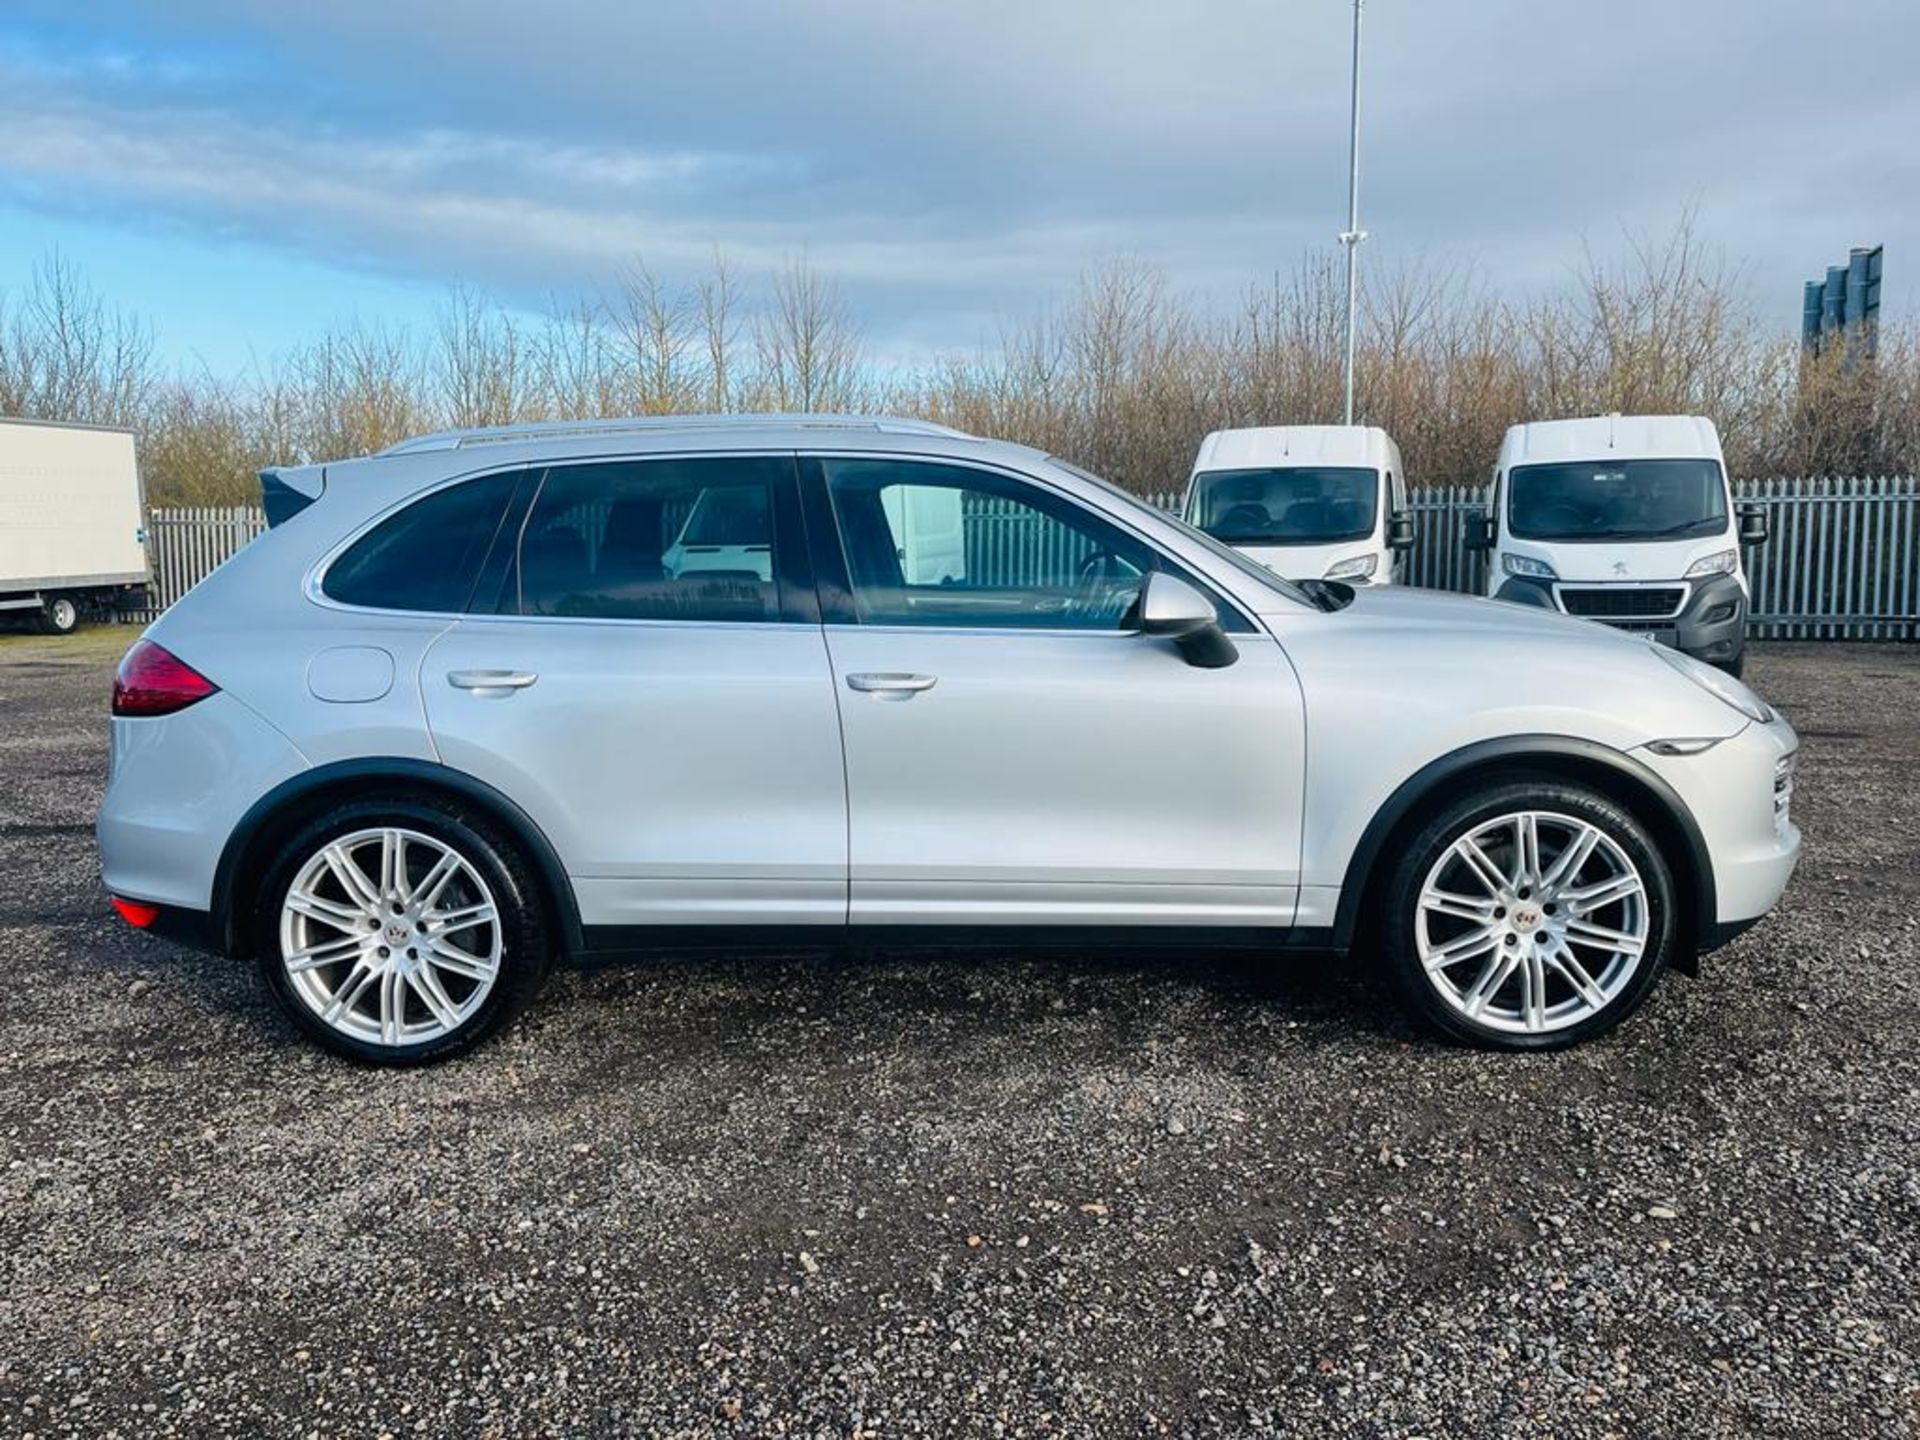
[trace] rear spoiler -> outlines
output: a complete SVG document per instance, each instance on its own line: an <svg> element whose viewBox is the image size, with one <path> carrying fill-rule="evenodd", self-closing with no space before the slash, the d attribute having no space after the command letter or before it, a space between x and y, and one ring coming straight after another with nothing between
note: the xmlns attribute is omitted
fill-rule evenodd
<svg viewBox="0 0 1920 1440"><path fill-rule="evenodd" d="M319 498L325 487L325 466L304 466L266 469L260 472L261 502L267 524L271 528L291 518Z"/></svg>

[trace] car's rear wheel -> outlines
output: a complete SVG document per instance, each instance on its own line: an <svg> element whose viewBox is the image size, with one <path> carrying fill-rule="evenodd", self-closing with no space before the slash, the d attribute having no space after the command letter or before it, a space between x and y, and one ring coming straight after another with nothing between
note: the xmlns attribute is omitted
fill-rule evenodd
<svg viewBox="0 0 1920 1440"><path fill-rule="evenodd" d="M1447 805L1413 838L1396 863L1388 885L1384 953L1395 982L1414 1010L1453 1038L1498 1049L1546 1049L1569 1045L1610 1030L1642 1003L1668 959L1674 943L1674 891L1669 867L1645 827L1614 800L1584 788L1546 780L1508 783Z"/></svg>
<svg viewBox="0 0 1920 1440"><path fill-rule="evenodd" d="M302 829L283 847L270 871L256 928L262 974L282 1007L301 1030L334 1052L373 1063L404 1065L432 1062L465 1050L505 1023L533 997L549 968L549 932L536 883L516 849L483 817L455 803L409 800L355 802L333 810Z"/></svg>

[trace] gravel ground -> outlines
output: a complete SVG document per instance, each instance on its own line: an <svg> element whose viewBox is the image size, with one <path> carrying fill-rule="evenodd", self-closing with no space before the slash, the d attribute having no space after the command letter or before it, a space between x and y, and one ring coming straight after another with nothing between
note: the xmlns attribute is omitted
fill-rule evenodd
<svg viewBox="0 0 1920 1440"><path fill-rule="evenodd" d="M247 967L181 952L118 925L99 892L90 830L104 769L104 692L124 633L0 641L0 1435L1006 1434L1912 1434L1920 1430L1920 1045L1920 794L1920 649L1770 645L1751 671L1806 737L1797 806L1809 852L1780 912L1689 977L1671 976L1624 1033L1571 1054L1509 1059L1445 1048L1413 1032L1343 966L1188 954L679 959L557 978L527 1022L466 1060L427 1073L374 1073L325 1059L281 1022Z"/></svg>

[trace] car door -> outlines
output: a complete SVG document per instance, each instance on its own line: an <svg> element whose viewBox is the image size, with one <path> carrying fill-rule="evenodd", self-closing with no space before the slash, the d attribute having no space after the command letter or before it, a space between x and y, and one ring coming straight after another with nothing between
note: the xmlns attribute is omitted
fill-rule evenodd
<svg viewBox="0 0 1920 1440"><path fill-rule="evenodd" d="M421 675L431 737L443 762L492 784L524 808L552 841L572 882L586 927L738 923L844 923L846 911L845 789L837 711L798 512L792 455L747 454L643 459L552 465L483 578L472 608L427 653ZM739 563L727 568L722 554L685 564L680 538L695 510L725 511ZM589 943L618 944L618 935L589 936Z"/></svg>
<svg viewBox="0 0 1920 1440"><path fill-rule="evenodd" d="M1285 925L1297 903L1304 734L1299 684L1278 645L1252 622L1223 604L1240 659L1225 669L1189 666L1170 642L1147 639L1129 627L1146 574L1176 567L1139 536L1057 489L1002 470L913 458L821 455L802 462L846 754L852 922ZM900 517L946 508L960 514L963 545L939 567L925 564Z"/></svg>

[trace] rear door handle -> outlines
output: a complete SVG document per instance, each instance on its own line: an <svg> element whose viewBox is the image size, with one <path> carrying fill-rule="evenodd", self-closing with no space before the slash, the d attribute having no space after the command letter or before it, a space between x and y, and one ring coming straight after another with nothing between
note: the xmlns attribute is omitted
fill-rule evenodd
<svg viewBox="0 0 1920 1440"><path fill-rule="evenodd" d="M845 677L848 687L858 692L873 694L882 699L906 700L919 693L933 688L938 678L930 675L893 672L851 673Z"/></svg>
<svg viewBox="0 0 1920 1440"><path fill-rule="evenodd" d="M470 691L479 696L490 697L505 696L534 684L539 676L533 672L491 669L450 671L446 678L452 687Z"/></svg>

